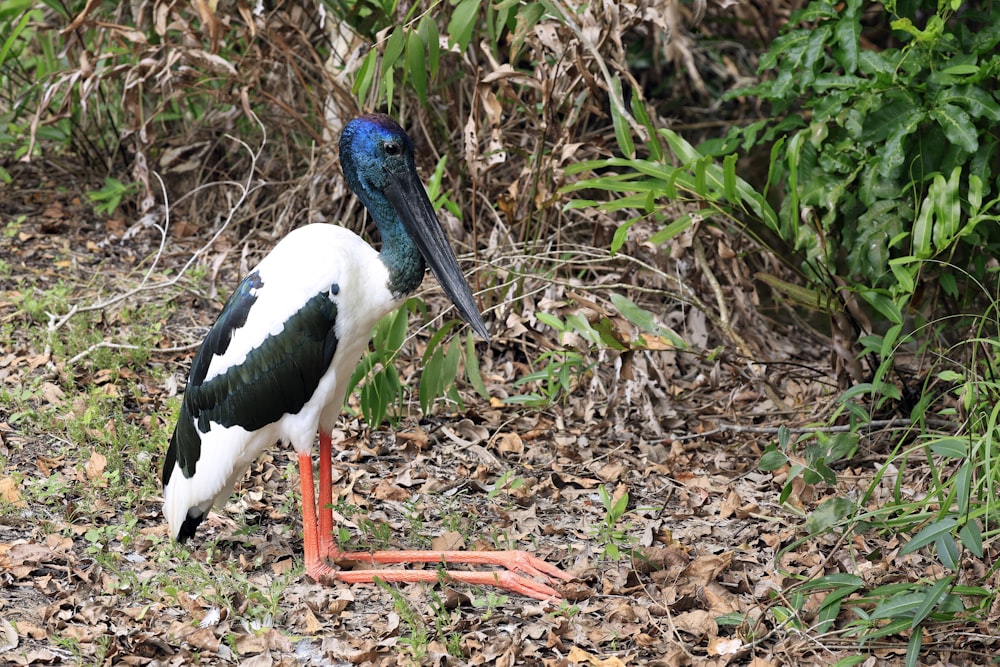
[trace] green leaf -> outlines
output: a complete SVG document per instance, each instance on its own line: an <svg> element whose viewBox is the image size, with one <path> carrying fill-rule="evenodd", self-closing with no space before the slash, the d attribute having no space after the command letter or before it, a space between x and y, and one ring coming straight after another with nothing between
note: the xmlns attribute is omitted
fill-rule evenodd
<svg viewBox="0 0 1000 667"><path fill-rule="evenodd" d="M410 31L406 43L406 50L407 74L422 104L426 104L427 98L427 85L428 75L426 59L426 47L418 31Z"/></svg>
<svg viewBox="0 0 1000 667"><path fill-rule="evenodd" d="M920 664L920 656L922 648L922 642L923 632L917 631L912 633L907 643L907 650L904 663L904 667L918 667Z"/></svg>
<svg viewBox="0 0 1000 667"><path fill-rule="evenodd" d="M665 338L674 346L680 349L688 349L688 344L674 332L657 324L650 312L640 307L626 297L616 293L611 293L610 298L611 302L622 315L641 330Z"/></svg>
<svg viewBox="0 0 1000 667"><path fill-rule="evenodd" d="M957 519L951 515L942 519L933 522L925 527L920 531L905 545L900 550L899 555L903 556L913 552L935 541L940 537L945 536L949 537L957 525Z"/></svg>
<svg viewBox="0 0 1000 667"><path fill-rule="evenodd" d="M368 100L368 93L375 81L375 76L377 71L378 57L378 51L372 48L366 55L355 76L354 83L352 87L352 91L359 101L363 104Z"/></svg>
<svg viewBox="0 0 1000 667"><path fill-rule="evenodd" d="M847 73L854 73L858 65L860 34L861 30L859 21L854 12L846 12L837 22L835 30L837 41L842 51L842 57L839 62Z"/></svg>
<svg viewBox="0 0 1000 667"><path fill-rule="evenodd" d="M918 269L911 257L905 257L901 258L895 258L889 261L889 265L898 286L904 293L911 294L915 290L916 284L914 275Z"/></svg>
<svg viewBox="0 0 1000 667"><path fill-rule="evenodd" d="M958 64L941 69L942 74L959 76L964 75L971 75L979 73L980 67L970 64Z"/></svg>
<svg viewBox="0 0 1000 667"><path fill-rule="evenodd" d="M535 317L541 322L561 332L564 332L568 330L567 324L556 316L546 312L536 312Z"/></svg>
<svg viewBox="0 0 1000 667"><path fill-rule="evenodd" d="M655 245L660 245L671 240L691 227L694 223L696 216L700 218L709 211L699 211L698 213L692 214L684 214L649 237L649 242Z"/></svg>
<svg viewBox="0 0 1000 667"><path fill-rule="evenodd" d="M541 3L535 2L528 2L520 6L517 12L515 30L511 39L510 52L510 62L516 62L519 56L525 40L540 20L544 12L544 7Z"/></svg>
<svg viewBox="0 0 1000 667"><path fill-rule="evenodd" d="M453 12L447 28L450 44L457 45L461 52L466 51L472 38L478 16L480 5L480 0L460 0Z"/></svg>
<svg viewBox="0 0 1000 667"><path fill-rule="evenodd" d="M850 656L840 659L830 667L853 667L856 665L862 664L868 660L868 656L861 654L856 654L858 655Z"/></svg>
<svg viewBox="0 0 1000 667"><path fill-rule="evenodd" d="M902 618L911 619L916 611L924 602L925 596L920 593L909 593L886 597L872 612L871 618L875 620L880 619L897 619Z"/></svg>
<svg viewBox="0 0 1000 667"><path fill-rule="evenodd" d="M787 464L790 460L783 452L776 448L768 447L758 463L758 468L764 471L771 471L779 469Z"/></svg>
<svg viewBox="0 0 1000 667"><path fill-rule="evenodd" d="M969 153L975 153L979 145L977 131L968 113L956 105L946 103L930 111L930 115L939 125L950 142L960 147Z"/></svg>
<svg viewBox="0 0 1000 667"><path fill-rule="evenodd" d="M724 157L722 166L723 176L723 193L726 199L731 202L735 202L739 201L739 197L737 193L737 183L736 168L739 155L734 153Z"/></svg>
<svg viewBox="0 0 1000 667"><path fill-rule="evenodd" d="M965 515L968 511L971 494L971 487L973 468L972 461L966 460L958 469L954 475L954 491L956 495L958 513Z"/></svg>
<svg viewBox="0 0 1000 667"><path fill-rule="evenodd" d="M913 225L913 230L911 236L911 253L919 259L928 259L933 253L932 244L934 203L929 191L928 194L920 204L919 211Z"/></svg>
<svg viewBox="0 0 1000 667"><path fill-rule="evenodd" d="M953 571L958 570L959 550L958 545L955 540L951 535L939 535L935 540L935 547L939 561L947 568Z"/></svg>
<svg viewBox="0 0 1000 667"><path fill-rule="evenodd" d="M609 514L612 519L616 520L623 516L627 507L629 500L629 494L626 492L621 495L611 508Z"/></svg>
<svg viewBox="0 0 1000 667"><path fill-rule="evenodd" d="M810 534L815 535L825 532L839 524L845 519L853 515L856 510L856 504L846 498L835 496L827 499L812 512L807 519L805 525Z"/></svg>
<svg viewBox="0 0 1000 667"><path fill-rule="evenodd" d="M616 138L620 149L625 156L629 158L635 157L635 148L631 133L631 129L626 118L622 114L620 109L615 104L611 104L611 110L612 120ZM620 78L612 78L611 83L614 94L620 101L622 98L622 90Z"/></svg>
<svg viewBox="0 0 1000 667"><path fill-rule="evenodd" d="M879 291L868 289L864 289L859 291L860 296L888 320L894 324L901 325L903 321L902 314L897 304L887 295Z"/></svg>
<svg viewBox="0 0 1000 667"><path fill-rule="evenodd" d="M982 203L984 191L984 186L982 178L976 174L969 174L969 181L968 195L970 211L970 217L976 217L979 213L982 207Z"/></svg>
<svg viewBox="0 0 1000 667"><path fill-rule="evenodd" d="M661 162L664 157L663 149L657 135L655 126L649 116L640 94L640 88L635 87L632 89L631 110L636 120L646 128L649 134L649 139L646 143L648 150L653 161Z"/></svg>
<svg viewBox="0 0 1000 667"><path fill-rule="evenodd" d="M490 396L482 377L475 345L475 339L473 334L470 330L466 337L466 375L471 385L478 394L484 399L488 400Z"/></svg>
<svg viewBox="0 0 1000 667"><path fill-rule="evenodd" d="M21 33L26 27L33 17L31 12L26 12L21 18L17 25L13 28L0 49L0 68L2 68Z"/></svg>
<svg viewBox="0 0 1000 667"><path fill-rule="evenodd" d="M916 629L920 624L937 606L939 601L944 594L946 590L951 584L953 578L949 575L937 581L923 592L924 599L914 610L914 615L911 624L911 628Z"/></svg>
<svg viewBox="0 0 1000 667"><path fill-rule="evenodd" d="M970 84L950 86L941 89L935 99L935 105L941 107L952 104L962 107L974 118L986 118L995 122L1000 121L1000 106L990 93L978 86ZM965 66L956 66L948 69L958 69ZM972 68L978 72L977 67Z"/></svg>
<svg viewBox="0 0 1000 667"><path fill-rule="evenodd" d="M962 223L960 192L960 184L962 167L959 165L954 167L947 181L936 176L932 187L936 217L932 237L935 248L938 252L944 251L954 242L960 231Z"/></svg>
<svg viewBox="0 0 1000 667"><path fill-rule="evenodd" d="M565 323L582 337L592 344L599 345L600 341L600 335L591 325L587 319L577 314L571 314L566 316Z"/></svg>
<svg viewBox="0 0 1000 667"><path fill-rule="evenodd" d="M382 59L382 71L383 77L387 76L391 70L396 64L400 56L403 52L406 42L406 32L402 26L397 26L392 32L387 40Z"/></svg>
<svg viewBox="0 0 1000 667"><path fill-rule="evenodd" d="M457 338L445 345L444 341L448 334L459 324L459 320L451 320L430 337L423 359L423 370L421 374L418 391L421 409L425 414L429 413L434 401L444 395L454 382L457 375L457 356L453 358L458 352Z"/></svg>
<svg viewBox="0 0 1000 667"><path fill-rule="evenodd" d="M616 335L616 329L611 321L606 317L602 317L597 324L596 329L600 336L600 343L609 348L621 351L631 349L628 345L622 343Z"/></svg>
<svg viewBox="0 0 1000 667"><path fill-rule="evenodd" d="M624 244L628 237L628 231L630 228L639 218L632 218L617 227L610 246L610 251L613 255L619 251Z"/></svg>
<svg viewBox="0 0 1000 667"><path fill-rule="evenodd" d="M926 113L922 109L911 108L897 119L887 137L884 145L879 152L878 156L879 172L883 177L888 177L906 161L908 154L904 145L904 140L910 135L917 131L926 118Z"/></svg>
<svg viewBox="0 0 1000 667"><path fill-rule="evenodd" d="M430 79L436 79L439 66L440 53L439 34L437 23L432 14L427 14L421 19L419 31L422 39L427 48L427 63L428 74Z"/></svg>
<svg viewBox="0 0 1000 667"><path fill-rule="evenodd" d="M984 553L983 548L983 538L978 521L973 518L964 524L959 532L959 538L963 546L978 558L982 558Z"/></svg>
<svg viewBox="0 0 1000 667"><path fill-rule="evenodd" d="M932 443L930 446L931 451L937 455L955 459L965 459L968 455L968 447L966 441L958 438L943 438Z"/></svg>

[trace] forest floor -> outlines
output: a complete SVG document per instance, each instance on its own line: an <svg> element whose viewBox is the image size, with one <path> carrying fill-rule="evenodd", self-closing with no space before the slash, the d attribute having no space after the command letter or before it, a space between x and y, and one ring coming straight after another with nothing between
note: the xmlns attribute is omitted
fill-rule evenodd
<svg viewBox="0 0 1000 667"><path fill-rule="evenodd" d="M184 274L185 265L210 235L199 230L169 235L163 249L157 229L96 216L81 193L40 180L36 186L8 186L0 198L0 333L0 462L0 663L18 665L85 664L186 665L594 665L830 665L854 656L870 665L902 664L909 636L905 631L859 644L850 631L865 603L832 607L826 591L793 588L821 575L852 574L871 586L932 576L941 566L921 553L898 556L901 545L870 531L806 539L805 519L828 497L874 490L864 502L876 505L891 493L922 494L927 484L922 466L886 473L883 466L892 426L867 433L834 485L793 483L782 499L789 468L763 472L757 463L782 426L796 436L828 415L839 392L823 337L762 318L734 323L744 340L768 353L752 363L709 343L706 321L695 309L664 302L661 321L677 322L697 353L653 344L627 354L605 353L576 367L562 356L567 388L541 409L501 400L519 392L514 383L536 365L543 335L532 310L601 309L559 287L508 312L487 314L494 340L475 346L490 401L463 389L464 406L444 405L424 418L410 396L397 425L372 432L347 412L334 451L335 516L350 548L523 548L574 575L559 587L564 599L543 602L496 590L458 585L316 585L303 574L297 463L288 448L274 448L256 462L223 511L183 548L168 540L161 512L159 469L192 356L239 274L267 242L248 247L234 234L221 235ZM980 664L995 657L996 642L987 628L955 626L924 636L921 664ZM417 387L425 339L413 338L397 363L403 386ZM433 305L444 300L430 279L423 296Z"/></svg>

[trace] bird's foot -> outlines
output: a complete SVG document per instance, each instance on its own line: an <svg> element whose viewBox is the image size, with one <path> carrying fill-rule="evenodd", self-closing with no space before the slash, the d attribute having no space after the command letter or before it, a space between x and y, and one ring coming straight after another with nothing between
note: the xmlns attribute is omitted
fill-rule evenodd
<svg viewBox="0 0 1000 667"><path fill-rule="evenodd" d="M353 584L364 583L373 583L377 580L394 583L437 583L458 582L476 586L492 586L544 601L557 601L561 599L560 593L550 586L507 570L483 571L417 570L390 569L374 570L329 571L329 575L320 575L319 582L328 585L335 579Z"/></svg>
<svg viewBox="0 0 1000 667"><path fill-rule="evenodd" d="M359 583L371 583L375 577L388 581L409 582L436 582L440 577L474 585L491 585L542 600L559 599L561 594L549 585L557 579L570 580L573 576L527 551L518 550L496 551L387 551L343 553L334 551L328 555L333 560L349 560L365 564L436 563L446 567L453 564L495 565L506 569L481 572L444 570L440 574L434 571L392 570L376 570L342 571L337 573L337 579ZM537 577L546 583L536 581L527 577Z"/></svg>

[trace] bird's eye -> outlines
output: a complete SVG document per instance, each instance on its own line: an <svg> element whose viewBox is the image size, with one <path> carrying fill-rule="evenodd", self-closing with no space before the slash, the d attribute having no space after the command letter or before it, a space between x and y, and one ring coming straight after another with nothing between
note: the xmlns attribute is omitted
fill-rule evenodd
<svg viewBox="0 0 1000 667"><path fill-rule="evenodd" d="M384 146L387 154L391 156L395 156L401 154L401 147L398 143L394 142L387 142Z"/></svg>

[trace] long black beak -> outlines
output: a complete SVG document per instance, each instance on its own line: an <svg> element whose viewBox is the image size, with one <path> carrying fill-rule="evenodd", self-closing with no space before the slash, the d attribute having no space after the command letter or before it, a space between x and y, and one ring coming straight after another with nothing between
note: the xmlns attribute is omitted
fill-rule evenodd
<svg viewBox="0 0 1000 667"><path fill-rule="evenodd" d="M389 172L388 186L384 192L403 221L405 227L433 272L461 315L484 340L489 341L488 331L472 295L471 289L463 275L453 252L426 192L416 173L407 170L401 173Z"/></svg>

